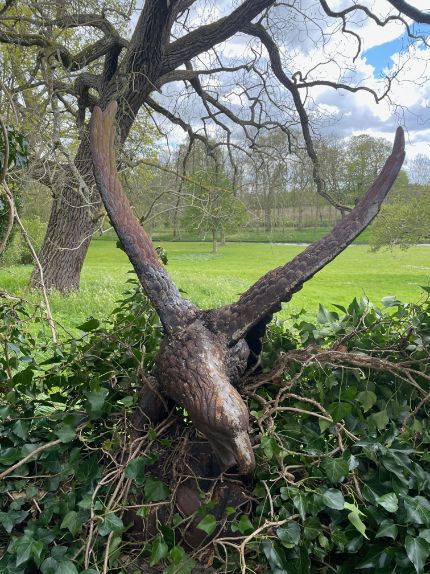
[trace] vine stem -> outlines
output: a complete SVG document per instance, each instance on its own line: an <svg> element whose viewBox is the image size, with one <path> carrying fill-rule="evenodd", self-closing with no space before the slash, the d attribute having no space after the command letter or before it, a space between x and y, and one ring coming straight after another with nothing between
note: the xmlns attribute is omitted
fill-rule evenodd
<svg viewBox="0 0 430 574"><path fill-rule="evenodd" d="M4 156L2 169L0 177L0 184L9 205L9 218L5 236L4 236L0 245L0 255L5 248L15 220L20 230L22 235L31 253L39 272L41 289L44 302L47 321L50 328L53 342L57 343L57 335L45 284L42 266L28 234L17 212L13 195L7 183L7 176L9 160L9 146L7 130L2 116L0 114L0 125L3 135L5 151Z"/></svg>
<svg viewBox="0 0 430 574"><path fill-rule="evenodd" d="M7 130L4 122L2 117L0 115L0 124L2 132L4 144L4 155L2 168L0 176L0 183L3 188L6 182L7 173L8 169L9 157L9 144ZM12 230L15 212L14 202L10 200L8 193L4 189L4 194L9 205L9 210L7 227L4 236L0 245L0 255L5 250L10 234Z"/></svg>
<svg viewBox="0 0 430 574"><path fill-rule="evenodd" d="M0 481L12 473L12 472L26 463L41 452L49 448L57 445L61 443L61 439L57 439L50 442L44 444L37 448L22 459L1 473L0 474Z"/></svg>
<svg viewBox="0 0 430 574"><path fill-rule="evenodd" d="M300 517L300 514L295 514L283 520L275 521L265 521L264 524L245 537L232 537L218 538L214 539L213 543L222 545L226 544L234 548L239 552L240 562L240 570L241 574L245 574L249 569L246 564L245 555L246 545L260 534L266 530L281 526ZM235 544L237 540L241 540L241 544Z"/></svg>

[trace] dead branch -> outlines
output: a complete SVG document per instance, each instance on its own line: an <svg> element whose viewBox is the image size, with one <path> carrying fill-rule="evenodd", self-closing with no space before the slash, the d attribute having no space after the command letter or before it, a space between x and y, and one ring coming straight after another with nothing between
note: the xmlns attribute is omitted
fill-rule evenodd
<svg viewBox="0 0 430 574"><path fill-rule="evenodd" d="M388 360L361 353L342 351L335 349L326 349L313 345L303 349L295 349L281 355L275 367L268 373L248 380L254 390L260 382L265 384L269 382L274 382L277 384L283 384L281 380L282 375L288 368L291 363L297 363L304 366L308 366L312 363L336 365L343 366L347 365L382 372L388 372L400 378L408 384L415 388L423 397L425 402L429 398L429 394L421 385L416 382L415 378L422 378L430 383L430 376L423 372Z"/></svg>
<svg viewBox="0 0 430 574"><path fill-rule="evenodd" d="M25 464L40 453L48 449L61 443L61 439L57 439L52 441L51 441L42 445L31 452L19 461L1 473L0 474L0 480L2 480L8 476L18 468L19 468Z"/></svg>

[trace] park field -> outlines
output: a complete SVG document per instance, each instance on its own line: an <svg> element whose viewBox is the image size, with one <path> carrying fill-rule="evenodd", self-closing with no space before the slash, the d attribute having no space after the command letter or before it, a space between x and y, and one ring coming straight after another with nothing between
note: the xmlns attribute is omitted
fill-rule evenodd
<svg viewBox="0 0 430 574"><path fill-rule="evenodd" d="M384 296L394 295L403 301L415 302L423 299L425 294L419 286L430 286L430 246L417 246L408 250L371 252L367 246L351 246L304 286L284 308L279 317L286 318L290 312L304 308L311 312L317 310L319 302L328 307L332 304L347 304L355 297L367 296L377 306ZM168 269L185 296L202 308L216 307L233 301L266 271L283 264L305 248L292 245L232 243L220 248L218 254L212 254L210 243L182 243L162 243L168 254ZM54 293L50 297L54 318L68 331L72 331L90 316L102 319L108 315L127 286L131 267L125 254L116 247L114 241L95 241L91 245L84 266L80 292L64 296ZM0 288L23 296L31 300L36 300L37 296L26 289L31 269L30 265L0 269Z"/></svg>

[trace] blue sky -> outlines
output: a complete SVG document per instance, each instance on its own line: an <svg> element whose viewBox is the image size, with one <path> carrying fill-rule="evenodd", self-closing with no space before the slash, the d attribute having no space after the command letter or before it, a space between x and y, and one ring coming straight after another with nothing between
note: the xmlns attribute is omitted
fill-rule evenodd
<svg viewBox="0 0 430 574"><path fill-rule="evenodd" d="M375 68L375 76L380 76L384 68L391 67L392 63L391 56L407 50L410 40L405 32L403 35L391 41L373 47L363 53L363 56L366 61ZM430 37L430 25L417 25L412 27L413 33L416 35L421 35L426 37Z"/></svg>

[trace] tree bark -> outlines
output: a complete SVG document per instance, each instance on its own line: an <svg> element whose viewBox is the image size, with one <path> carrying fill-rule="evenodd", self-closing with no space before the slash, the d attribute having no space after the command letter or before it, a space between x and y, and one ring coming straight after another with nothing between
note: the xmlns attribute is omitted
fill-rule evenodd
<svg viewBox="0 0 430 574"><path fill-rule="evenodd" d="M225 230L223 226L221 226L220 233L220 244L221 246L225 246L226 242L225 235Z"/></svg>
<svg viewBox="0 0 430 574"><path fill-rule="evenodd" d="M212 253L216 254L217 252L217 241L216 230L214 227L212 230Z"/></svg>
<svg viewBox="0 0 430 574"><path fill-rule="evenodd" d="M78 289L81 270L95 228L94 213L100 203L100 197L96 191L89 145L88 134L85 129L74 162L75 169L71 169L63 185L57 185L53 208L41 253L41 262L44 270L46 288L59 290L63 292ZM172 23L167 5L159 0L150 0L145 4L133 35L127 55L121 65L121 69L117 71L105 86L100 96L100 106L104 108L121 94L121 104L117 118L120 132L120 143L124 144L138 111L154 88L156 79L160 76L164 53ZM37 287L40 281L37 270L34 269L30 286ZM85 183L86 189L85 193L79 193L79 179ZM138 73L145 69L145 74Z"/></svg>
<svg viewBox="0 0 430 574"><path fill-rule="evenodd" d="M269 233L272 231L271 209L271 208L269 204L269 200L266 196L265 198L264 217L264 219L265 231Z"/></svg>
<svg viewBox="0 0 430 574"><path fill-rule="evenodd" d="M53 202L51 213L42 250L40 254L40 259L44 272L45 287L50 290L56 289L62 292L66 292L79 289L80 283L80 276L83 264L95 226L91 213L89 208L83 208L75 207L78 194L75 190L69 188L64 190ZM30 283L31 287L36 288L40 287L40 279L37 267L35 266Z"/></svg>
<svg viewBox="0 0 430 574"><path fill-rule="evenodd" d="M182 183L178 191L178 196L175 205L173 219L173 240L178 240L178 242L181 238L180 227L180 209L181 197Z"/></svg>
<svg viewBox="0 0 430 574"><path fill-rule="evenodd" d="M85 257L93 234L96 228L95 213L102 203L95 189L88 140L85 136L76 155L73 169L67 166L65 172L59 171L53 186L53 200L50 217L42 249L39 257L44 271L45 287L51 290L55 289L61 292L66 292L79 289L81 272ZM39 268L35 267L30 282L31 287L36 288L40 286Z"/></svg>
<svg viewBox="0 0 430 574"><path fill-rule="evenodd" d="M119 143L123 144L139 110L154 89L162 76L170 72L238 32L241 27L274 3L274 0L245 0L227 16L223 17L208 25L203 25L170 43L171 28L184 3L179 1L171 2L164 0L146 0L125 54L117 68L118 60L112 59L108 53L102 51L99 57L105 57L104 71L100 77L99 106L104 110L112 100L118 100L117 124L120 132ZM88 199L80 198L71 182L84 178L90 190L94 188L91 164L87 164L89 148L85 130L74 164L81 175L77 177L75 172L65 186L65 197L60 200L60 185L55 186L59 190L42 250L42 263L49 288L64 291L75 289L79 287L79 276L95 225L92 219L93 209L88 207L88 203L98 203L98 195L90 191ZM33 272L32 285L37 287L38 277ZM43 39L36 37L40 45L45 45ZM81 126L86 118L81 117ZM69 239L73 243L70 249Z"/></svg>

